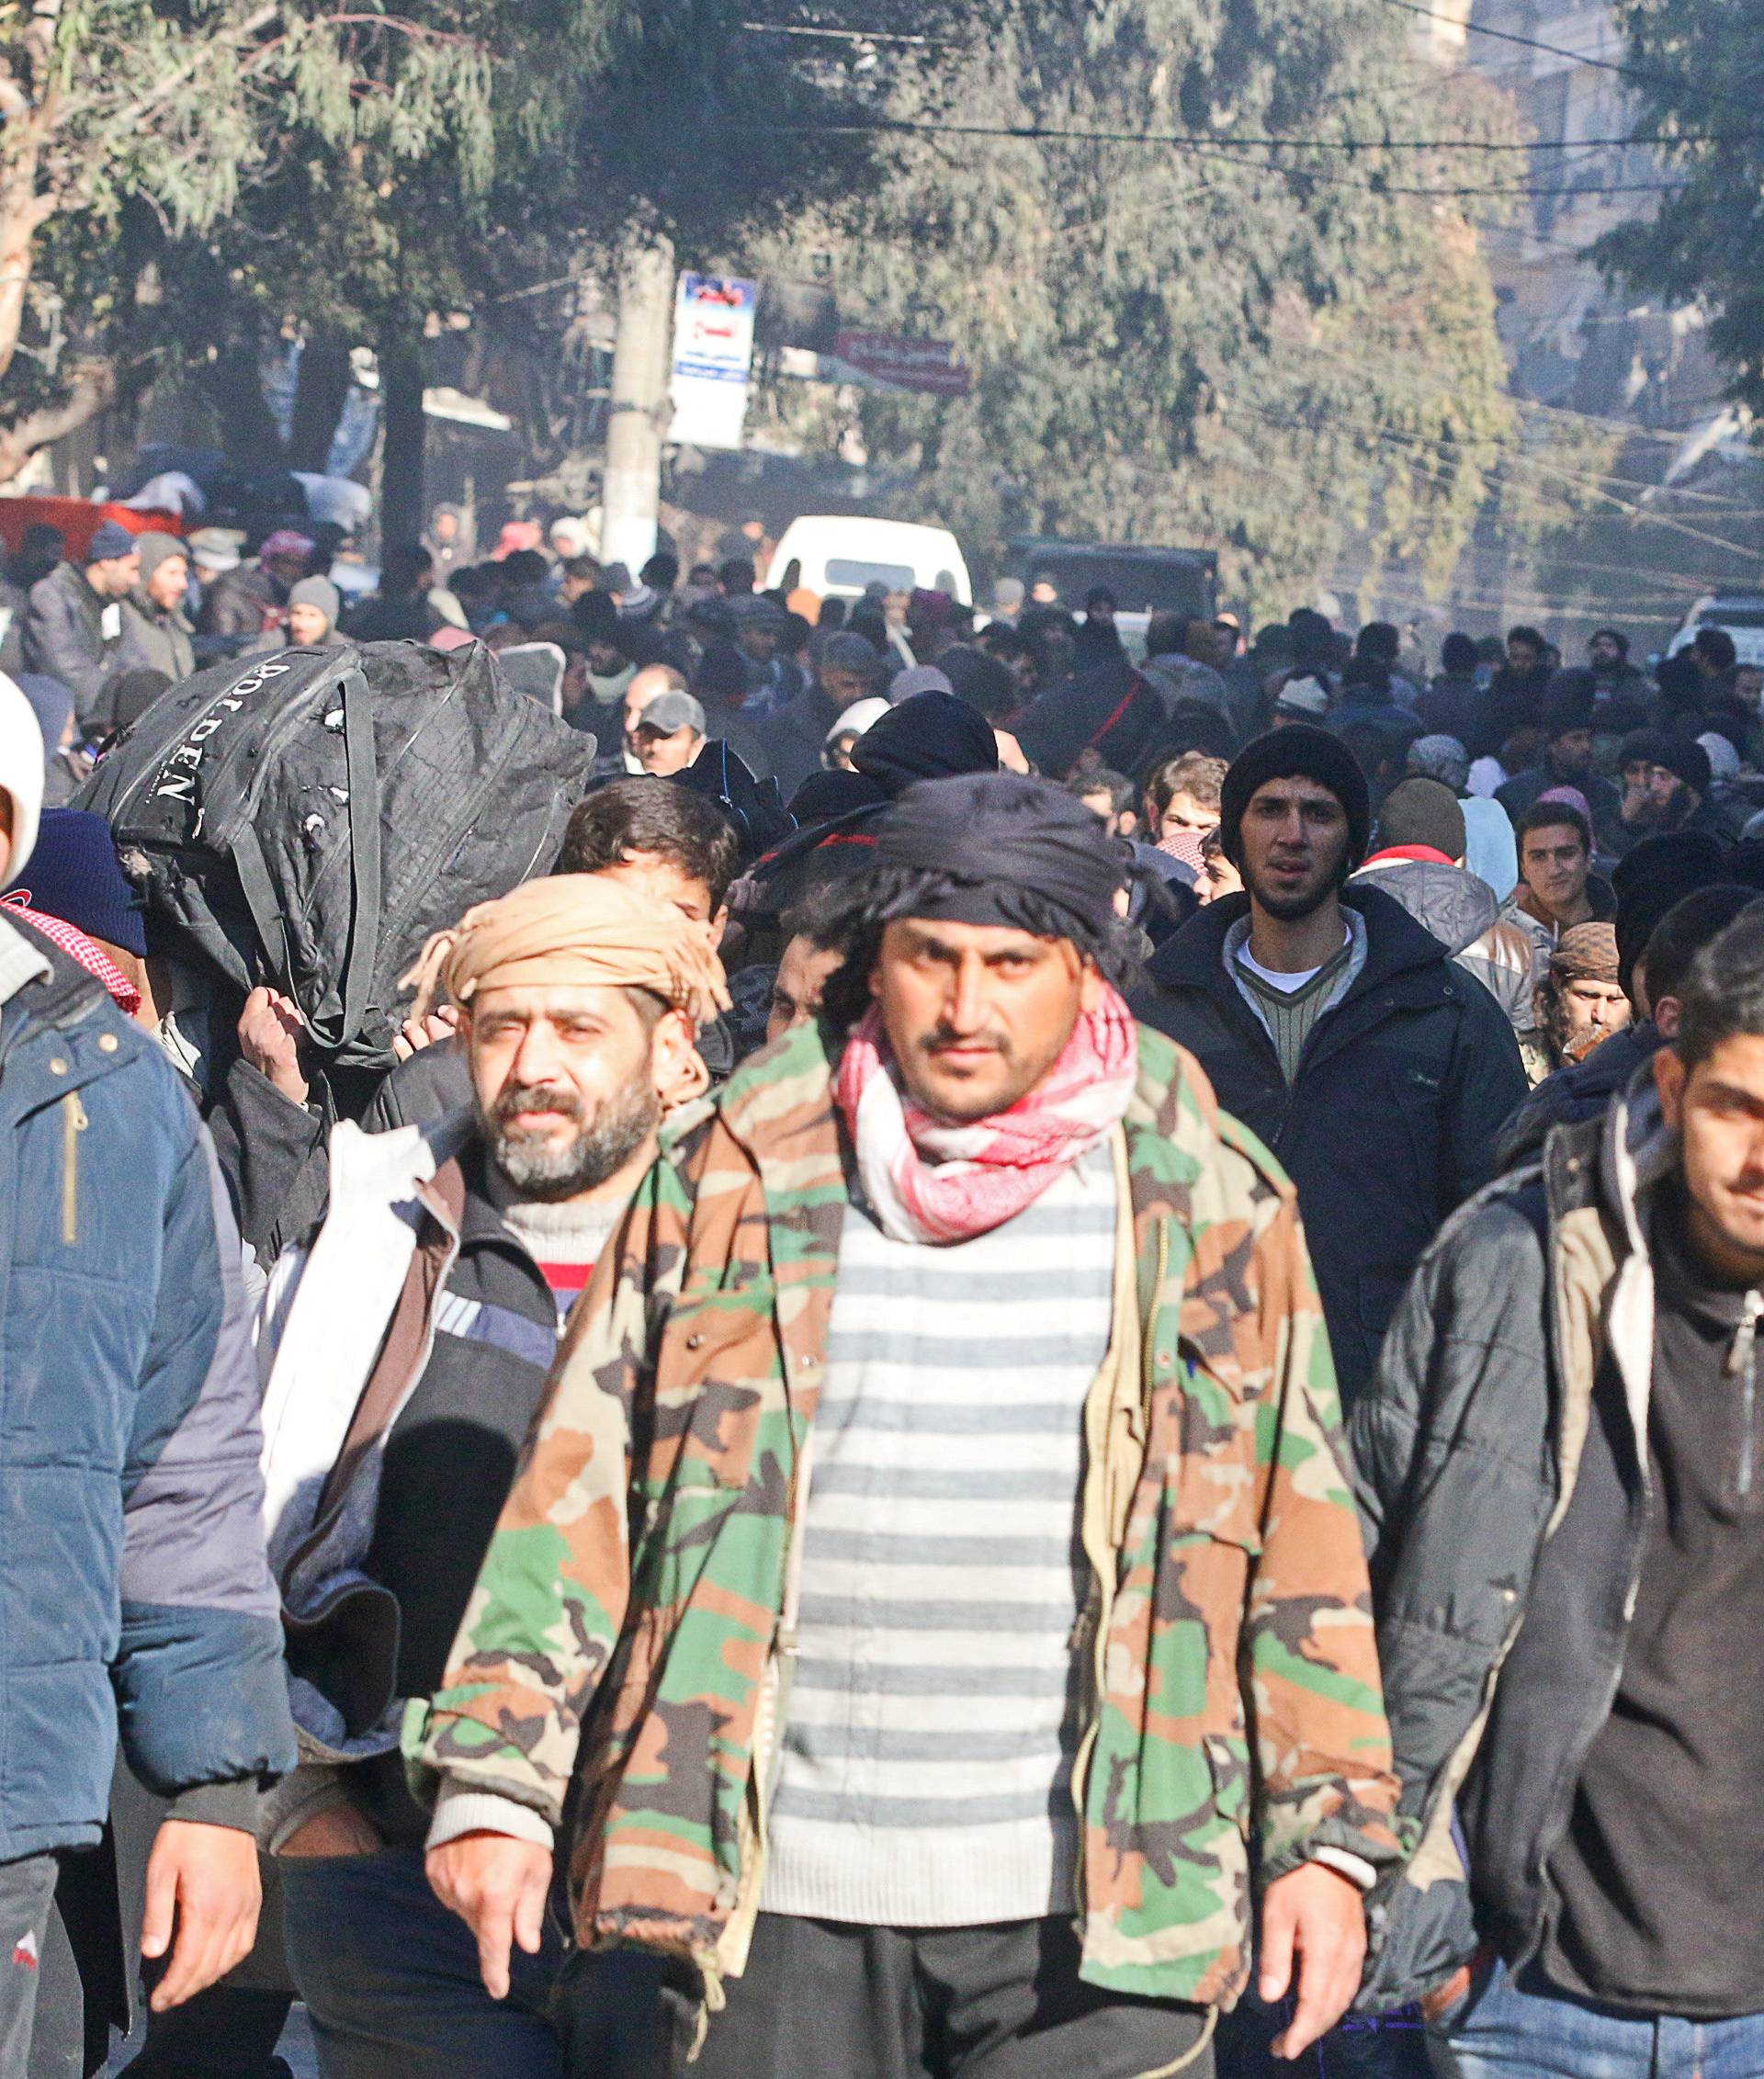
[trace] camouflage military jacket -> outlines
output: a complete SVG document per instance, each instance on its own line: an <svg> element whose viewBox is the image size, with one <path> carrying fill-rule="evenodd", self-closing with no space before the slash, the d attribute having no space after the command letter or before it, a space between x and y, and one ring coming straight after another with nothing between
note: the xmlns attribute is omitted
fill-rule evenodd
<svg viewBox="0 0 1764 2079"><path fill-rule="evenodd" d="M793 1651L791 1559L802 1517L848 1181L823 1034L808 1025L736 1073L707 1120L664 1147L581 1303L438 1694L413 1709L405 1746L416 1781L501 1793L560 1822L572 1784L571 1882L581 1940L648 1944L694 1959L717 2006L722 1976L741 1971L763 1879L767 1793ZM1378 1867L1396 1859L1393 1780L1360 1531L1343 1473L1333 1370L1292 1190L1266 1152L1216 1108L1204 1076L1172 1043L1141 1027L1138 1083L1123 1134L1132 1247L1112 1351L1088 1405L1083 1539L1094 1566L1090 1705L1073 1789L1085 1820L1080 1887L1085 1979L1129 1994L1229 2006L1249 1972L1251 1888L1332 1849Z"/></svg>

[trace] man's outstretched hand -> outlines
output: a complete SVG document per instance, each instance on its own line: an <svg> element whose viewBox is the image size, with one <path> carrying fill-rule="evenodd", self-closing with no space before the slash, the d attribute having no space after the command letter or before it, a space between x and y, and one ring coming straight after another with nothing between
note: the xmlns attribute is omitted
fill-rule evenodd
<svg viewBox="0 0 1764 2079"><path fill-rule="evenodd" d="M160 1825L147 1866L141 1949L149 1961L171 1952L170 1962L150 1998L153 2012L166 2012L214 1983L248 1956L255 1940L261 1897L256 1845L253 1835L226 1826L166 1818Z"/></svg>
<svg viewBox="0 0 1764 2079"><path fill-rule="evenodd" d="M1296 1984L1297 2006L1293 2020L1272 2045L1274 2056L1295 2060L1340 2019L1359 1989L1367 1945L1363 1904L1361 1891L1349 1880L1321 1863L1308 1863L1270 1884L1263 1900L1258 1993L1265 2003L1278 2003Z"/></svg>
<svg viewBox="0 0 1764 2079"><path fill-rule="evenodd" d="M540 1949L545 1909L552 1877L552 1853L531 1843L498 1834L480 1831L464 1834L428 1853L425 1867L430 1885L443 1904L466 1920L478 1942L481 1980L492 1997L500 2001L509 1994L512 1941L530 1955Z"/></svg>

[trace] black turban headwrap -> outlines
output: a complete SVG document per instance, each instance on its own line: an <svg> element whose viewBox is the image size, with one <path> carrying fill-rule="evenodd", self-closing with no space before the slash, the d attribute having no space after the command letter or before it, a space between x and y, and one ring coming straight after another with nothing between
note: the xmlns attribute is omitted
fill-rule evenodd
<svg viewBox="0 0 1764 2079"><path fill-rule="evenodd" d="M870 832L882 808L915 783L958 774L993 774L999 765L993 729L975 708L953 695L931 691L906 698L878 718L853 747L854 772L825 772L810 776L793 798L791 811L800 828L758 862L756 911L767 914L798 900L821 878L842 878L874 863Z"/></svg>
<svg viewBox="0 0 1764 2079"><path fill-rule="evenodd" d="M878 783L892 797L915 782L963 774L998 771L998 751L993 729L971 705L954 695L932 690L911 695L892 707L856 740L850 754L854 770Z"/></svg>
<svg viewBox="0 0 1764 2079"><path fill-rule="evenodd" d="M875 822L874 867L910 870L937 876L922 898L915 897L910 913L916 917L1044 932L1049 912L1093 941L1105 937L1115 917L1114 898L1125 877L1125 855L1098 817L1077 797L1044 781L1004 772L923 781L908 788Z"/></svg>

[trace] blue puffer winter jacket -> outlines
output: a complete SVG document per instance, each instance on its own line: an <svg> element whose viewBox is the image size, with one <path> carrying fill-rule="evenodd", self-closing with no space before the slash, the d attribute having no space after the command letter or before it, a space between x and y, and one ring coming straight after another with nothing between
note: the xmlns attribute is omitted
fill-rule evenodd
<svg viewBox="0 0 1764 2079"><path fill-rule="evenodd" d="M288 1770L296 1758L282 1669L277 1601L263 1552L256 1382L236 1235L209 1139L172 1069L148 1034L121 1017L92 977L20 923L52 968L0 1009L0 1860L97 1841L107 1805L119 1728L134 1773L189 1817L232 1816L241 1787Z"/></svg>

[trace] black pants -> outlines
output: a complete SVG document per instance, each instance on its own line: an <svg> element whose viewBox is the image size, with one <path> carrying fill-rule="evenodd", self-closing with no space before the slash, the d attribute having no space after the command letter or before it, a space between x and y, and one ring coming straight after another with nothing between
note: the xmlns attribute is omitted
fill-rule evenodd
<svg viewBox="0 0 1764 2079"><path fill-rule="evenodd" d="M280 1863L288 1958L312 2022L322 2079L655 2079L662 2058L658 2004L659 1960L630 1950L573 1958L561 1987L566 1950L557 1917L548 1915L541 1953L511 1952L511 1994L498 2003L481 1983L476 1941L465 1923L439 1903L425 1880L422 1848L400 1847L360 1857L284 1859Z"/></svg>
<svg viewBox="0 0 1764 2079"><path fill-rule="evenodd" d="M1179 2066L1185 2079L1212 2079L1204 2015L1196 2007L1112 1994L1079 1981L1079 1942L1069 1919L1051 1918L953 1929L899 1929L761 1914L744 1974L728 1983L726 2009L709 2017L706 2044L695 2063L686 2062L695 2030L696 1992L671 1990L674 2079L1149 2079Z"/></svg>
<svg viewBox="0 0 1764 2079"><path fill-rule="evenodd" d="M1215 2045L1219 2079L1430 2079L1426 2035L1417 2010L1410 2008L1373 2020L1353 2017L1337 2026L1295 2062L1274 2059L1272 2041L1290 2022L1295 2003L1291 1996L1272 2006L1261 2002L1250 1986L1232 2013L1221 2017Z"/></svg>

